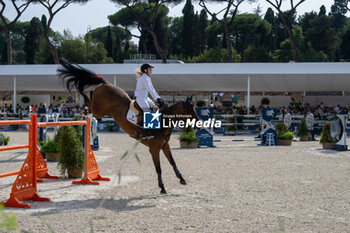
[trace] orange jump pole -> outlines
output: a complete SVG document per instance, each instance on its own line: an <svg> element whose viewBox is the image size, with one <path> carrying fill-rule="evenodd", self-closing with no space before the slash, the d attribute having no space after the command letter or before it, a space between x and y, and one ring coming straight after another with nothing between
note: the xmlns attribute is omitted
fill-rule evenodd
<svg viewBox="0 0 350 233"><path fill-rule="evenodd" d="M30 122L30 120L1 120L0 123L0 125L12 125L25 124L29 124Z"/></svg>
<svg viewBox="0 0 350 233"><path fill-rule="evenodd" d="M19 174L20 171L18 170L19 171L14 171L0 174L0 178L7 177L7 176L11 176Z"/></svg>
<svg viewBox="0 0 350 233"><path fill-rule="evenodd" d="M84 171L84 177L79 181L74 181L71 183L76 184L90 184L99 185L99 182L93 180L110 181L110 178L103 177L101 176L99 171L97 162L93 153L93 151L90 145L90 118L88 117L87 116L86 121L84 135L85 146Z"/></svg>
<svg viewBox="0 0 350 233"><path fill-rule="evenodd" d="M37 177L39 178L58 179L58 176L53 176L48 173L47 163L45 161L38 147L36 145L36 151L35 155L37 160L37 164L36 169ZM15 145L17 146L12 146L0 147L0 151L14 150L17 149L29 148L29 145ZM0 178L4 177L18 174L21 171L15 171L17 172L12 172L0 174ZM38 182L42 182L42 180L38 180Z"/></svg>
<svg viewBox="0 0 350 233"><path fill-rule="evenodd" d="M10 194L10 198L3 204L7 207L11 207L30 208L32 205L25 203L20 202L26 200L39 201L50 201L50 198L44 198L40 197L37 193L37 174L36 170L37 166L37 159L36 152L37 144L36 146L37 138L37 116L32 113L31 118L29 125L29 152L25 161L23 164L21 169L12 187L12 190Z"/></svg>
<svg viewBox="0 0 350 233"><path fill-rule="evenodd" d="M22 145L6 146L0 147L0 151L4 151L11 150L21 149L28 148L29 146L27 143L26 145Z"/></svg>

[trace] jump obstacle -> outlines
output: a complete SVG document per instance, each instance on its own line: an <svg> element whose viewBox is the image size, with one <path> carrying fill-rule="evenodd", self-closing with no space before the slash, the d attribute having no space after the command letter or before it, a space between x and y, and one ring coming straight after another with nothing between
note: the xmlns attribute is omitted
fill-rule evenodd
<svg viewBox="0 0 350 233"><path fill-rule="evenodd" d="M276 132L275 128L272 124L272 120L276 117L277 111L276 109L269 109L265 108L267 109L263 109L261 120L262 131L261 132L261 138L245 139L214 139L214 133L211 129L202 128L200 131L196 132L196 136L197 136L199 140L198 147L203 146L214 147L214 142L230 142L253 141L261 141L261 145L276 145L275 140L276 142ZM203 107L201 108L197 108L196 111L199 118L203 120L207 120L214 117L213 111L213 107ZM223 123L222 126L245 125L256 125L251 123ZM232 115L222 115L225 116L234 116Z"/></svg>
<svg viewBox="0 0 350 233"><path fill-rule="evenodd" d="M49 175L47 165L37 145L38 128L71 125L82 125L85 127L84 134L85 149L84 156L84 177L79 181L73 181L72 184L93 184L98 186L99 182L94 180L101 180L108 181L111 179L102 177L100 174L97 163L90 144L90 118L88 117L82 121L53 122L41 123L37 123L37 115L32 114L29 120L12 120L0 121L0 125L23 124L29 124L29 144L24 145L6 146L0 148L0 151L3 151L28 148L28 154L22 166L21 170L8 172L6 173L0 174L0 178L16 175L18 175L12 187L12 190L10 194L10 198L4 203L4 206L9 207L30 208L32 205L25 203L21 203L21 201L29 200L34 201L52 201L48 198L43 198L38 195L37 190L37 182L41 182L36 178L45 178L58 179L58 177Z"/></svg>

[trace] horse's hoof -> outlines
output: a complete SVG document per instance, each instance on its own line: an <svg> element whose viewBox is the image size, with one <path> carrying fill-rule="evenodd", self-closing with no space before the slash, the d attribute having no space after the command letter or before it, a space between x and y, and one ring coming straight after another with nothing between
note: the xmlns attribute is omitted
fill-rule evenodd
<svg viewBox="0 0 350 233"><path fill-rule="evenodd" d="M167 194L166 190L161 190L160 194Z"/></svg>
<svg viewBox="0 0 350 233"><path fill-rule="evenodd" d="M185 180L180 180L180 184L184 185L188 185L187 184Z"/></svg>

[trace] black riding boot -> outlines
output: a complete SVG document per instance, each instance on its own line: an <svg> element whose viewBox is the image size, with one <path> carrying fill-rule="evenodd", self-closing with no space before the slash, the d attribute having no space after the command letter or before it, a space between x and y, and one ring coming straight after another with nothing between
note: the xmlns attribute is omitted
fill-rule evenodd
<svg viewBox="0 0 350 233"><path fill-rule="evenodd" d="M151 130L149 129L143 129L142 132L142 139L149 139L154 138L154 135L151 134Z"/></svg>
<svg viewBox="0 0 350 233"><path fill-rule="evenodd" d="M142 120L141 122L139 122L138 126L139 126L137 139L140 139L138 138L139 136L139 131L142 130L141 140L142 139L149 139L154 138L154 135L151 134L151 130L149 129L144 129L142 124Z"/></svg>

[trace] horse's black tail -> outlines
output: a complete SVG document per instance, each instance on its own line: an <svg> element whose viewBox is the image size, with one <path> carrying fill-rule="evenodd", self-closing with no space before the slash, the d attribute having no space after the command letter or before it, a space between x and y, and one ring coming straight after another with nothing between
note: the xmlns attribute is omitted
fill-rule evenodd
<svg viewBox="0 0 350 233"><path fill-rule="evenodd" d="M66 86L69 91L70 91L75 87L84 98L84 99L86 103L90 103L90 102L89 98L85 95L84 90L89 87L92 86L100 84L106 83L100 76L95 73L76 64L69 63L68 61L61 57L60 61L61 67L57 68L58 75L63 84Z"/></svg>

